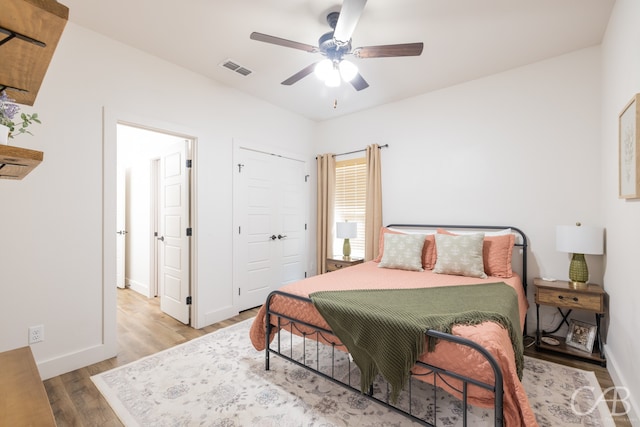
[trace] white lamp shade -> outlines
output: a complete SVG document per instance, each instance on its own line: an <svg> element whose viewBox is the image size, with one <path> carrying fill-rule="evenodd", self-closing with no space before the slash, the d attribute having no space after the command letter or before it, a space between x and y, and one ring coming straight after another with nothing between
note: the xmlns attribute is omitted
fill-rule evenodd
<svg viewBox="0 0 640 427"><path fill-rule="evenodd" d="M342 60L339 64L339 68L340 74L345 81L350 81L354 79L358 72L358 69L356 65L351 62L346 60Z"/></svg>
<svg viewBox="0 0 640 427"><path fill-rule="evenodd" d="M357 222L336 222L336 236L343 239L352 238L357 238Z"/></svg>
<svg viewBox="0 0 640 427"><path fill-rule="evenodd" d="M326 86L329 87L339 87L341 83L341 79L339 70L338 69L334 67L329 73L324 81Z"/></svg>
<svg viewBox="0 0 640 427"><path fill-rule="evenodd" d="M581 254L602 255L604 252L604 229L600 227L588 226L583 225L579 226L556 226L556 251L563 252Z"/></svg>
<svg viewBox="0 0 640 427"><path fill-rule="evenodd" d="M333 69L333 65L332 61L328 59L325 59L316 64L314 69L314 73L320 80L325 81Z"/></svg>

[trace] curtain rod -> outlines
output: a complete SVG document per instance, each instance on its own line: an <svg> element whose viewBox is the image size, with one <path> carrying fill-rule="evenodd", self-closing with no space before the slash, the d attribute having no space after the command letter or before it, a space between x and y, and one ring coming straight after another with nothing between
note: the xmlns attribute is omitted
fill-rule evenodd
<svg viewBox="0 0 640 427"><path fill-rule="evenodd" d="M366 151L366 147L365 149L358 150L342 153L338 154L334 154L331 156L335 157L362 152ZM389 147L389 144L385 144L378 147L380 149ZM316 155L316 159L318 158Z"/></svg>

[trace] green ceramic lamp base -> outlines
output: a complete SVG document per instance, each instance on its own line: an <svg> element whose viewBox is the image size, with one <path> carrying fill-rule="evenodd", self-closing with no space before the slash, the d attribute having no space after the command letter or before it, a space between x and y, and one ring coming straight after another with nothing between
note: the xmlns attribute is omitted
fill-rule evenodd
<svg viewBox="0 0 640 427"><path fill-rule="evenodd" d="M344 239L343 248L343 257L345 258L349 258L351 254L351 249L350 242L348 238L346 238Z"/></svg>
<svg viewBox="0 0 640 427"><path fill-rule="evenodd" d="M577 288L586 287L586 282L588 281L589 277L588 269L584 254L578 254L574 253L571 260L570 265L569 274L569 278L573 286Z"/></svg>

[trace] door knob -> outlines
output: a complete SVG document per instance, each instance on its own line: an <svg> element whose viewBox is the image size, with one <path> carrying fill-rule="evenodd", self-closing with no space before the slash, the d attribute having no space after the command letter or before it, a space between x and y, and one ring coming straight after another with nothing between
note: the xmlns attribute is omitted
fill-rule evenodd
<svg viewBox="0 0 640 427"><path fill-rule="evenodd" d="M129 232L125 230L121 230L116 232L118 233L116 234L124 235L128 233Z"/></svg>
<svg viewBox="0 0 640 427"><path fill-rule="evenodd" d="M287 237L286 235L280 235L280 234L276 237L279 239L283 239Z"/></svg>
<svg viewBox="0 0 640 427"><path fill-rule="evenodd" d="M275 235L271 235L269 238L269 239L274 240L277 238Z"/></svg>
<svg viewBox="0 0 640 427"><path fill-rule="evenodd" d="M161 236L156 238L160 241L164 241L164 236Z"/></svg>

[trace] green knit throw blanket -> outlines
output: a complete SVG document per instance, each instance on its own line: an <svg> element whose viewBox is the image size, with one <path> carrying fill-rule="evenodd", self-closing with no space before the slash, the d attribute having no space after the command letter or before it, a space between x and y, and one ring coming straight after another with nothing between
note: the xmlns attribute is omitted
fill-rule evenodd
<svg viewBox="0 0 640 427"><path fill-rule="evenodd" d="M379 372L391 385L391 400L395 403L400 392L410 376L410 371L423 351L427 340L427 351L433 351L437 340L431 336L425 341L425 332L431 329L451 334L453 325L475 325L488 321L496 322L508 330L515 353L517 372L521 380L524 363L523 348L523 338L521 333L517 295L514 289L503 283L493 283L445 287L393 290L371 290L321 291L310 294L313 303L332 329L334 333L347 348L361 372L361 390L365 394Z"/></svg>

